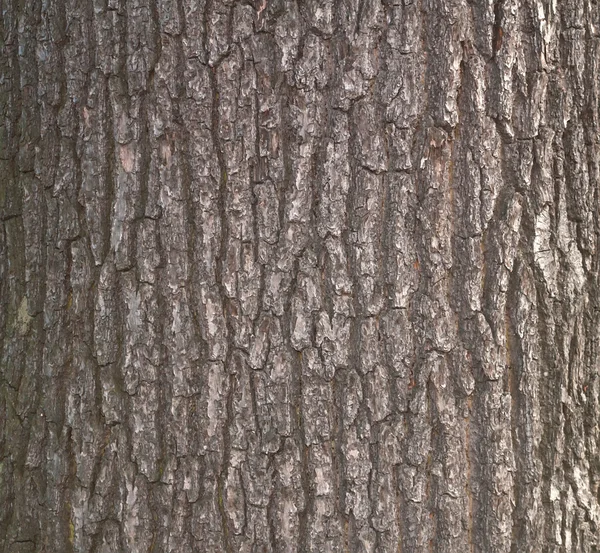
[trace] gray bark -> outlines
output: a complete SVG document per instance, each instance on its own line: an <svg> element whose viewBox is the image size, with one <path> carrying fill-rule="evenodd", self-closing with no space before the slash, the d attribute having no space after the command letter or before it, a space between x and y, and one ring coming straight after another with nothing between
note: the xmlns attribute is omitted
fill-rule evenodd
<svg viewBox="0 0 600 553"><path fill-rule="evenodd" d="M485 552L595 552L600 546L599 357L600 5L594 0L257 0L0 0L0 551L11 552Z"/></svg>

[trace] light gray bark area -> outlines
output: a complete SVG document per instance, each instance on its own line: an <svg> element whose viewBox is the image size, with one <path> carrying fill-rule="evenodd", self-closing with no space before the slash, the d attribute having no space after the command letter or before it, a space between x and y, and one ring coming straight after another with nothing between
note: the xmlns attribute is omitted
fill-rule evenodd
<svg viewBox="0 0 600 553"><path fill-rule="evenodd" d="M595 0L253 0L0 0L0 550L7 552L378 552L595 552L600 548L599 208L600 162L600 4Z"/></svg>

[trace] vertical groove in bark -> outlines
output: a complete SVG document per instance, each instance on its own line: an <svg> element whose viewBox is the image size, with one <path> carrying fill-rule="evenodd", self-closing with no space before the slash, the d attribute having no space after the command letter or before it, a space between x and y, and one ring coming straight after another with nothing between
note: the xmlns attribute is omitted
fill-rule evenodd
<svg viewBox="0 0 600 553"><path fill-rule="evenodd" d="M5 0L0 27L0 500L0 551L146 551L486 551L596 551L600 545L600 380L598 376L598 222L600 171L600 8L593 2L422 0L282 0L228 1L106 0L27 2Z"/></svg>

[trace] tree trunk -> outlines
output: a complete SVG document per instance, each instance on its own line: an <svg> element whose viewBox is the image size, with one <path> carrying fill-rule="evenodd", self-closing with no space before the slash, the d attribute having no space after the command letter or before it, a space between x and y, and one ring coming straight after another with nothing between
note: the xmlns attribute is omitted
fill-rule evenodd
<svg viewBox="0 0 600 553"><path fill-rule="evenodd" d="M599 364L600 4L595 0L283 0L1 0L0 122L0 550L6 552L273 552L596 552L600 546L600 389Z"/></svg>

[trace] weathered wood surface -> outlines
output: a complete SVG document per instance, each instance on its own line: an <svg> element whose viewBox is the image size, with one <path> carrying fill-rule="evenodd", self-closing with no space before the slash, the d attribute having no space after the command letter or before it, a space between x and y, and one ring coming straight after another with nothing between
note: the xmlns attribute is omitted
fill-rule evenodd
<svg viewBox="0 0 600 553"><path fill-rule="evenodd" d="M1 0L0 43L0 550L7 552L503 552L594 552L600 547L599 348L600 6L596 0L255 0Z"/></svg>

